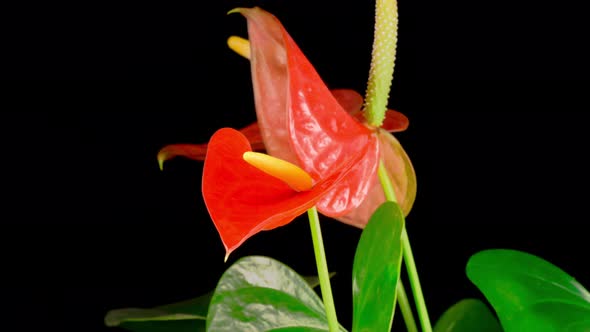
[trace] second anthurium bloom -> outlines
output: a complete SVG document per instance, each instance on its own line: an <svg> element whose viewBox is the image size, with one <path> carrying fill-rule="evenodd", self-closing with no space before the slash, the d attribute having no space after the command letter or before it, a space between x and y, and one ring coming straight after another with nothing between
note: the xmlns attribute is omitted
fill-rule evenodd
<svg viewBox="0 0 590 332"><path fill-rule="evenodd" d="M365 125L361 111L363 97L350 90L336 90L330 91L276 17L260 8L255 7L250 9L240 8L231 11L241 13L248 21L249 46L248 55L250 59L258 124L243 128L241 132L250 138L254 149L262 151L261 141L268 154L301 167L311 176L315 188L333 176L335 170L342 172L345 167L346 176L330 183L320 195L314 196L293 213L285 196L278 195L274 201L278 210L263 211L266 203L258 196L247 198L239 195L249 195L254 192L236 184L231 194L234 198L229 197L222 184L206 174L213 174L210 167L228 167L232 162L208 162L212 157L221 158L224 145L209 143L205 164L203 183L203 192L208 209L220 233L219 216L223 214L225 222L238 224L249 221L239 217L248 213L246 206L254 213L274 213L278 216L289 215L279 222L265 220L263 225L252 228L236 246L258 231L269 229L285 224L314 204L322 214L361 228L365 225L377 207L386 200L377 176L377 167L381 158L395 188L397 199L406 215L410 210L416 194L416 181L412 164L400 144L388 131L401 131L407 127L407 118L397 112L389 111L384 124L386 130ZM180 155L199 160L203 154L203 145L183 145L177 144L163 148L158 157L161 165L164 160ZM224 198L227 205L221 206L207 198L207 192L215 192L217 199ZM263 193L268 184L258 183ZM232 180L244 181L249 179L241 176ZM235 199L243 203L233 205L229 204ZM353 166L349 164L351 159L357 159ZM228 252L235 248L226 244ZM298 198L309 194L297 193ZM249 185L254 186L253 181L246 181Z"/></svg>
<svg viewBox="0 0 590 332"><path fill-rule="evenodd" d="M317 207L322 214L359 227L364 227L375 209L386 200L376 174L379 157L383 160L395 187L398 200L405 213L409 212L414 201L416 190L415 174L409 159L398 141L386 131L370 127L362 123L357 116L351 116L338 101L346 99L342 96L337 100L310 63L276 17L257 7L250 9L239 8L235 10L246 17L248 24L248 34L250 42L250 59L258 124L265 147L269 154L296 164L316 178L321 178L348 155L354 153L365 139L375 139L379 142L376 154L371 154L355 167L354 172L317 203ZM348 100L355 100L354 94L348 93Z"/></svg>

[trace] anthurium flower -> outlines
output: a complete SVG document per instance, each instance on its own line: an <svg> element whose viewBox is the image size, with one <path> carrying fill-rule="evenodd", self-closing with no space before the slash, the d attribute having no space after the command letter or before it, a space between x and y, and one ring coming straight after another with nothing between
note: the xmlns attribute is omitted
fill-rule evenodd
<svg viewBox="0 0 590 332"><path fill-rule="evenodd" d="M407 128L408 122L406 117L397 112L387 111L383 129L366 125L361 110L363 100L359 94L351 90L334 90L330 92L315 70L281 24L277 18L262 9L256 7L251 9L241 8L233 10L245 16L248 22L249 43L241 43L249 48L239 53L250 58L258 125L248 127L253 143L259 144L262 139L265 150L271 155L300 166L315 179L322 178L343 160L356 153L369 140L377 140L379 144L373 153L368 153L355 167L345 181L341 181L317 203L318 210L323 214L358 227L364 227L373 211L386 200L376 175L378 157L383 160L391 180L394 184L397 198L405 214L409 213L416 194L415 174L410 160L397 140L386 131L400 131ZM159 156L160 161L175 155L182 155L196 159L202 155L203 146L193 146L192 150L186 145L173 145L162 150Z"/></svg>
<svg viewBox="0 0 590 332"><path fill-rule="evenodd" d="M247 18L250 44L250 58L257 117L265 147L269 154L294 163L300 166L314 177L320 177L342 158L354 151L356 145L370 134L378 137L380 158L384 161L397 191L398 200L407 214L415 197L415 175L409 159L395 138L385 131L361 124L346 112L330 92L311 64L275 16L259 8L241 8L234 10ZM323 214L360 227L364 226L377 206L384 202L385 198L376 175L377 160L370 157L359 163L347 181L341 182L317 204L318 210Z"/></svg>
<svg viewBox="0 0 590 332"><path fill-rule="evenodd" d="M362 146L333 168L322 178L314 179L297 166L270 156L263 156L252 153L252 149L246 137L238 131L230 128L222 128L213 135L209 143L204 165L202 184L203 197L210 215L219 233L226 250L226 257L247 239L260 231L273 229L286 224L315 205L318 201L352 173L356 165L376 150L376 140L366 140Z"/></svg>

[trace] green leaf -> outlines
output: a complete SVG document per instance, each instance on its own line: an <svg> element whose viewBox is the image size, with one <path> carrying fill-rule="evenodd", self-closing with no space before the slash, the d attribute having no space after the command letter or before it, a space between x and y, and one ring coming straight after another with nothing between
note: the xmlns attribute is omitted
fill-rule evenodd
<svg viewBox="0 0 590 332"><path fill-rule="evenodd" d="M481 301L477 299L463 299L453 305L445 311L436 323L434 327L434 332L470 332L474 331L483 332L501 332L503 331L497 319L487 306Z"/></svg>
<svg viewBox="0 0 590 332"><path fill-rule="evenodd" d="M404 225L404 217L398 205L393 202L386 202L379 207L372 216L362 233L355 255L353 269L353 331L390 331L395 308L397 282L399 278L402 258L402 251L401 236Z"/></svg>
<svg viewBox="0 0 590 332"><path fill-rule="evenodd" d="M590 293L572 277L557 267L540 258L530 254L512 250L497 249L482 251L472 256L467 265L467 276L482 292L494 308L506 332L518 331L525 332L530 331L541 332L560 331L567 332L590 331Z"/></svg>
<svg viewBox="0 0 590 332"><path fill-rule="evenodd" d="M213 292L210 292L196 298L172 304L160 306L150 309L133 308L117 309L109 311L105 317L105 325L112 327L118 326L132 331L141 332L155 332L164 331L187 332L191 331L194 332L205 331L205 322L208 308Z"/></svg>
<svg viewBox="0 0 590 332"><path fill-rule="evenodd" d="M314 291L301 276L287 266L271 258L259 256L248 256L238 260L222 275L212 298L207 319L207 330L216 332L235 331L328 331L328 324L323 303Z"/></svg>
<svg viewBox="0 0 590 332"><path fill-rule="evenodd" d="M269 332L318 332L327 331L324 329L318 329L306 327L287 327L285 328L281 328L269 330Z"/></svg>
<svg viewBox="0 0 590 332"><path fill-rule="evenodd" d="M311 288L314 288L320 285L319 278L318 276L303 276L303 278L306 282ZM335 274L336 276L336 272L333 272L329 273L329 275L330 280Z"/></svg>
<svg viewBox="0 0 590 332"><path fill-rule="evenodd" d="M149 321L126 321L117 326L134 332L202 332L206 331L205 320L195 319L188 320L171 320Z"/></svg>
<svg viewBox="0 0 590 332"><path fill-rule="evenodd" d="M120 327L137 332L191 332L205 331L208 308L211 299L213 295L212 291L196 298L176 303L159 306L151 309L133 308L116 309L109 311L105 317L105 325L112 327ZM319 280L317 276L305 276L304 279L313 289L319 285ZM331 272L330 277L336 274Z"/></svg>

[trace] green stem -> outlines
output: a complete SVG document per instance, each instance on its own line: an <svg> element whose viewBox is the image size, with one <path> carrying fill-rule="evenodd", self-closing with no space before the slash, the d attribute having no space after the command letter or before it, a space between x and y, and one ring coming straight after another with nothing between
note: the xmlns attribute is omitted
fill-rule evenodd
<svg viewBox="0 0 590 332"><path fill-rule="evenodd" d="M402 231L402 237L403 255L416 305L421 326L423 332L432 332L432 329L424 298L419 279L418 274L405 225ZM392 184L386 171L383 163L381 160L378 169L378 175L387 200L397 202Z"/></svg>
<svg viewBox="0 0 590 332"><path fill-rule="evenodd" d="M418 332L418 330L409 301L402 282L399 278L397 289L397 294L399 303L403 318L407 328L407 332Z"/></svg>
<svg viewBox="0 0 590 332"><path fill-rule="evenodd" d="M430 321L425 302L418 275L407 232L404 226L402 233L403 256L404 256L405 263L410 281L410 285L413 293L420 322L423 332L432 332L431 322Z"/></svg>
<svg viewBox="0 0 590 332"><path fill-rule="evenodd" d="M393 75L396 55L398 15L397 4L397 0L376 0L375 15L375 25L371 64L367 88L365 98L365 117L370 125L377 127L381 126L386 112Z"/></svg>
<svg viewBox="0 0 590 332"><path fill-rule="evenodd" d="M381 159L378 168L378 175L382 188L384 191L385 196L387 200L393 202L398 203L394 190L382 160Z"/></svg>
<svg viewBox="0 0 590 332"><path fill-rule="evenodd" d="M331 289L329 273L323 242L318 213L315 206L308 210L308 215L312 237L316 262L318 271L318 275L322 297L326 311L328 322L330 332L337 332L339 328Z"/></svg>

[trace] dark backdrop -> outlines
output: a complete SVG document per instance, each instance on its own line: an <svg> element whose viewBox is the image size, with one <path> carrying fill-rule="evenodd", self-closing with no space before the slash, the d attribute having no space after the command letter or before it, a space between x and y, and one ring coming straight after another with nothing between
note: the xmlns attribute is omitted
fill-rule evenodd
<svg viewBox="0 0 590 332"><path fill-rule="evenodd" d="M4 326L14 326L13 330L116 331L103 327L102 319L108 309L123 307L148 307L190 298L212 289L223 271L235 260L246 255L267 255L280 260L303 274L314 274L315 266L307 222L301 218L278 230L262 233L247 241L223 264L223 247L205 209L200 192L201 162L179 159L169 162L162 173L157 168L156 152L167 143L205 143L216 129L226 126L239 128L255 120L248 62L228 50L224 42L230 34L246 35L245 19L224 14L236 6L259 5L279 17L330 87L364 90L370 60L373 2L354 1L224 1L200 2L86 2L2 5L2 58L0 73L3 79L1 127L2 143L2 210L0 238L1 282ZM586 129L588 53L583 47L588 25L582 9L566 2L553 3L521 0L509 2L401 0L400 4L399 48L390 106L409 116L411 127L397 136L412 159L418 176L418 197L407 224L432 321L461 297L483 297L465 276L464 265L471 254L487 248L509 248L527 251L551 261L590 287L586 225L590 165L586 159L590 138ZM323 229L330 269L339 273L333 280L339 317L347 327L351 320L350 277L352 258L361 231L323 217Z"/></svg>

